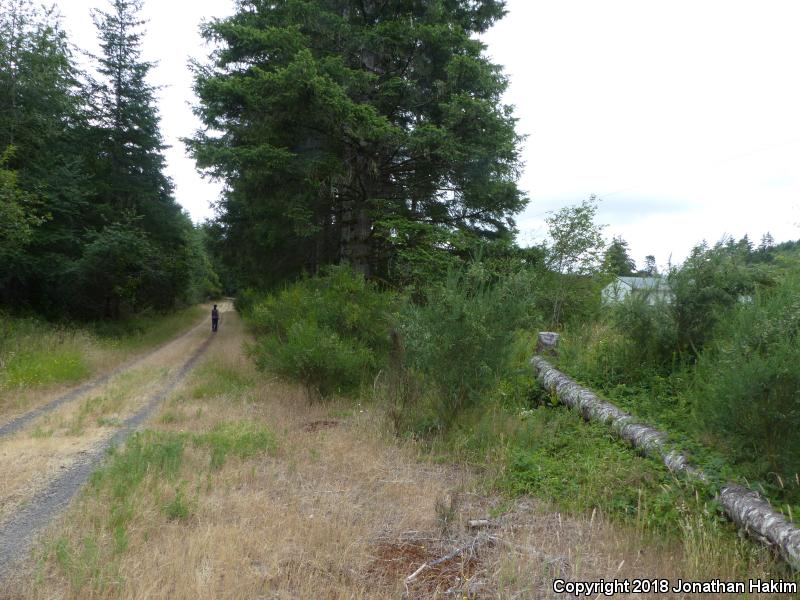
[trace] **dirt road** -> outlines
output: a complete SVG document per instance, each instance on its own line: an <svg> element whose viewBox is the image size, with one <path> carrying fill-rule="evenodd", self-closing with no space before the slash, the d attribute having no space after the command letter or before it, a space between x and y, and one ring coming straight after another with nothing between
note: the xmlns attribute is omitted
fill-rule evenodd
<svg viewBox="0 0 800 600"><path fill-rule="evenodd" d="M413 440L399 440L388 431L381 407L351 401L311 403L301 389L256 373L242 346L247 337L235 313L226 313L219 333L191 370L190 358L209 335L199 331L85 398L65 404L0 441L0 481L10 480L17 496L3 488L0 543L22 557L0 584L0 599L69 598L180 599L553 598L553 580L591 581L640 578L701 579L714 575L735 579L736 573L707 573L705 567L717 551L713 541L697 530L693 544L653 540L632 527L608 522L596 514L570 518L530 498L511 500L487 492L481 474L469 468L430 462ZM102 462L102 448L141 422L148 431ZM8 539L14 535L23 537L69 502L27 553ZM98 466L98 476L69 500L79 485ZM651 596L619 593L618 598ZM52 501L45 490L59 490Z"/></svg>
<svg viewBox="0 0 800 600"><path fill-rule="evenodd" d="M118 445L149 417L162 401L181 383L213 339L207 319L161 347L146 353L11 420L0 426L0 501L0 577L13 566L15 561L25 556L36 536L68 503L97 467L110 447ZM231 310L229 303L222 310Z"/></svg>

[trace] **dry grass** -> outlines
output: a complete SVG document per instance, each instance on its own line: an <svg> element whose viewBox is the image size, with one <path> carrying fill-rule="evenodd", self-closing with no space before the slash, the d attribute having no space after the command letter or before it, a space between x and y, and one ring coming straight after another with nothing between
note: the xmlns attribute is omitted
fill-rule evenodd
<svg viewBox="0 0 800 600"><path fill-rule="evenodd" d="M113 516L106 495L90 488L61 521L52 527L38 553L10 583L5 598L235 599L244 598L535 598L550 597L553 577L572 579L683 577L738 579L741 555L728 564L702 532L693 532L686 545L647 541L632 528L609 523L596 515L571 519L526 498L511 503L482 493L478 476L462 468L422 462L413 442L400 443L384 432L382 415L344 405L309 404L300 389L274 381L260 382L241 350L241 324L230 316L206 362L155 418L151 427L184 441L182 465L176 478L159 477L151 471L132 501L124 547L114 546L114 533L105 525ZM277 437L277 449L245 458L229 456L221 468L210 468L209 448L189 441L223 423L264 423ZM493 535L494 539L424 572L408 585L403 580L423 565L482 535ZM493 517L494 528L478 534L468 529L467 519ZM187 511L169 513L164 507L181 497ZM757 573L762 555L752 550L752 576ZM697 559L708 553L705 565Z"/></svg>
<svg viewBox="0 0 800 600"><path fill-rule="evenodd" d="M207 332L198 331L165 346L134 368L119 375L106 384L40 417L15 434L0 440L0 522L4 521L13 511L47 486L61 471L70 467L81 455L89 452L112 435L122 422L143 407L147 400L181 365Z"/></svg>

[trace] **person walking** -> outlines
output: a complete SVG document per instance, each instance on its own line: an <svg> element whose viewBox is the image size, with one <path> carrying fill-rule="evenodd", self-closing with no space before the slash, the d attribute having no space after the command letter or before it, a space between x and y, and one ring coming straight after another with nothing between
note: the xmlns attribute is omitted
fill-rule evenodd
<svg viewBox="0 0 800 600"><path fill-rule="evenodd" d="M212 332L216 332L218 329L219 316L219 312L216 304L215 303L211 312Z"/></svg>

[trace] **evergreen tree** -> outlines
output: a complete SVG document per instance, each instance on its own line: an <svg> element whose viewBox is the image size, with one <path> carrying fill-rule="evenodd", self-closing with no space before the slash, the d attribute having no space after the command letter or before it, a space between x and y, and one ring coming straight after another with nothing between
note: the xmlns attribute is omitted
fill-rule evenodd
<svg viewBox="0 0 800 600"><path fill-rule="evenodd" d="M138 295L127 303L133 310L148 305L161 309L168 309L185 294L190 283L189 254L191 224L173 198L172 184L165 174L164 144L159 127L154 88L146 80L154 64L142 59L142 21L138 16L142 6L140 0L110 0L109 11L94 10L93 16L98 32L102 54L96 57L98 78L93 87L94 119L92 125L93 147L97 150L90 164L94 176L95 194L104 222L124 225L93 241L91 247L106 247L105 241L123 239L118 232L137 227L153 252L141 252L142 264L147 263L147 280L150 284L120 286L127 290L135 290ZM113 302L105 304L107 316L116 317L119 313ZM141 268L121 272L140 279ZM83 261L81 265L94 268L94 263ZM110 286L113 280L105 279Z"/></svg>
<svg viewBox="0 0 800 600"><path fill-rule="evenodd" d="M453 249L457 239L507 237L514 231L513 215L524 207L524 197L517 188L519 136L515 133L511 109L500 102L507 78L483 54L485 47L476 37L504 15L504 1L443 0L432 2L329 0L241 0L235 16L211 22L202 32L207 40L219 45L210 65L196 67L196 89L201 101L197 110L206 128L189 143L200 167L227 183L227 191L220 205L220 222L230 264L249 284L276 281L321 264L346 261L365 274L386 276L394 260L408 249L429 252Z"/></svg>
<svg viewBox="0 0 800 600"><path fill-rule="evenodd" d="M94 121L97 153L93 167L99 200L104 205L109 221L124 211L143 217L141 226L159 241L174 241L178 235L177 218L180 210L172 197L172 185L165 174L164 143L160 132L154 87L147 82L147 77L154 64L142 59L142 20L137 17L142 7L140 0L110 0L109 11L93 10L93 17L98 33L102 55L95 57L99 78L93 89Z"/></svg>
<svg viewBox="0 0 800 600"><path fill-rule="evenodd" d="M126 0L113 1L109 12L95 12L103 53L97 58L99 77L91 85L80 83L87 78L74 67L67 40L55 12L36 8L31 0L5 0L0 3L0 303L10 307L29 307L53 316L117 317L151 306L162 309L215 292L215 280L198 233L172 197L172 186L164 174L163 144L158 127L153 88L145 80L152 65L141 60L140 3Z"/></svg>
<svg viewBox="0 0 800 600"><path fill-rule="evenodd" d="M619 276L630 276L634 274L636 267L635 261L628 255L628 244L623 238L615 236L605 252L603 262L603 270L607 273Z"/></svg>
<svg viewBox="0 0 800 600"><path fill-rule="evenodd" d="M90 218L90 207L87 201L87 177L80 152L86 146L82 137L85 132L84 109L85 103L66 37L54 12L40 9L29 0L8 0L0 4L0 139L0 153L13 146L13 152L7 152L4 167L14 172L15 185L29 199L28 208L37 214L40 224L29 232L24 251L0 263L0 301L13 305L26 305L47 311L57 310L64 300L60 291L63 273L81 253L85 218Z"/></svg>
<svg viewBox="0 0 800 600"><path fill-rule="evenodd" d="M654 255L647 255L645 258L645 265L643 269L640 273L652 277L658 275L658 270L655 257Z"/></svg>

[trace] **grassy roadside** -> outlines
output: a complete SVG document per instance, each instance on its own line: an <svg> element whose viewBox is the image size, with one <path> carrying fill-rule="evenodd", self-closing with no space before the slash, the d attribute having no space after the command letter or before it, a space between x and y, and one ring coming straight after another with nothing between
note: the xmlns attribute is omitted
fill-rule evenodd
<svg viewBox="0 0 800 600"><path fill-rule="evenodd" d="M169 314L137 317L124 322L109 324L101 323L84 326L60 325L44 322L37 319L6 316L2 317L2 335L0 343L0 412L11 403L17 403L24 396L43 388L80 382L115 366L140 351L154 347L174 337L201 319L205 312L203 306L193 306Z"/></svg>
<svg viewBox="0 0 800 600"><path fill-rule="evenodd" d="M241 350L242 335L218 338L208 357L145 430L113 454L65 517L46 536L33 563L8 590L13 598L231 598L254 597L396 598L448 598L455 581L467 582L465 598L552 597L548 589L556 575L575 580L622 577L719 578L778 577L781 573L764 552L698 516L698 506L686 506L672 535L645 518L651 501L641 501L640 521L624 510L616 516L605 508L625 486L654 492L664 481L654 465L646 465L599 430L581 431L584 425L561 407L543 405L524 414L513 409L517 392L506 382L486 415L475 411L458 432L430 444L397 438L390 430L384 404L363 399L359 408L344 398L312 403L301 388L262 377ZM499 525L491 531L503 542L434 573L406 589L402 581L427 560L438 558L476 535L465 526L469 518L491 518ZM515 470L503 462L516 453L531 460ZM241 325L233 318L226 320L226 336Z"/></svg>
<svg viewBox="0 0 800 600"><path fill-rule="evenodd" d="M653 544L663 548L671 557L673 572L683 579L716 577L730 581L772 577L800 581L797 575L767 550L740 536L713 499L711 490L674 476L659 461L643 456L619 440L603 425L585 422L578 414L561 405L534 380L528 361L535 343L531 335L519 335L513 356L516 371L499 382L496 391L484 399L480 407L463 414L456 426L427 442L428 453L439 460L466 463L481 472L487 493L501 493L512 505L515 498L531 496L543 501L554 510L580 518L597 516L627 531L631 547Z"/></svg>
<svg viewBox="0 0 800 600"><path fill-rule="evenodd" d="M260 369L304 384L320 401L337 393L358 397L363 405L377 406L396 436L417 443L429 456L444 464L467 464L481 474L485 494L503 493L509 501L530 495L578 518L593 514L632 531L633 539L681 548L674 558L680 576L705 575L691 565L701 565L725 578L751 578L767 573L788 575L785 568L755 544L741 541L713 501L714 493L674 478L663 465L627 447L602 426L586 424L543 391L534 380L529 362L535 345L536 315L527 314L531 303L524 300L532 282L525 276L505 278L493 286L486 285L486 274L477 268L449 275L445 282L428 290L423 302L388 303L380 290L338 270L296 283L259 301L240 303L245 319L257 336L252 352ZM358 355L365 345L383 350L384 358L370 365L348 364L343 358ZM308 350L333 341L337 343L319 356ZM375 307L374 316L363 310L364 306Z"/></svg>

